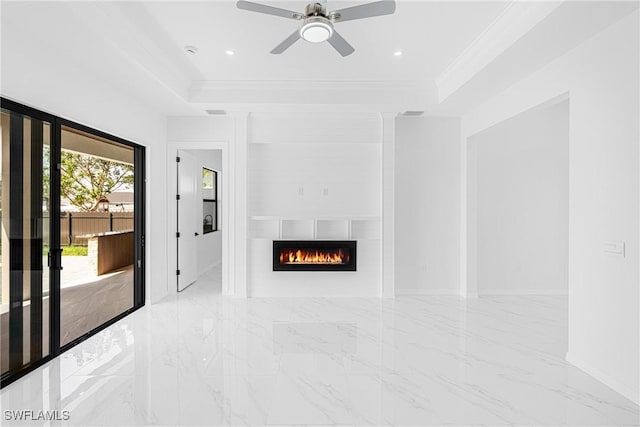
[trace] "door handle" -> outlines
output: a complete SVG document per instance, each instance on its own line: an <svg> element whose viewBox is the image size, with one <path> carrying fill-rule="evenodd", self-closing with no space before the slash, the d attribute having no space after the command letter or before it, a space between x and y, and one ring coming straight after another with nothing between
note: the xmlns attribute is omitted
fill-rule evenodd
<svg viewBox="0 0 640 427"><path fill-rule="evenodd" d="M63 270L63 268L61 260L63 249L50 249L47 258L47 267L57 270Z"/></svg>
<svg viewBox="0 0 640 427"><path fill-rule="evenodd" d="M197 232L194 233L195 236L199 236L199 233Z"/></svg>

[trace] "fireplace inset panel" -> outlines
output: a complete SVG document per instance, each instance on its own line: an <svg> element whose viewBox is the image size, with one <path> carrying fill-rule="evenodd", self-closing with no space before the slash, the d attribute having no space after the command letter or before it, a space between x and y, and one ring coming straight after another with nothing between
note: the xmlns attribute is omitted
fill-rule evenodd
<svg viewBox="0 0 640 427"><path fill-rule="evenodd" d="M273 241L273 271L356 271L356 252L357 246L356 241L337 241L315 240L294 241L290 240L280 240L278 241Z"/></svg>

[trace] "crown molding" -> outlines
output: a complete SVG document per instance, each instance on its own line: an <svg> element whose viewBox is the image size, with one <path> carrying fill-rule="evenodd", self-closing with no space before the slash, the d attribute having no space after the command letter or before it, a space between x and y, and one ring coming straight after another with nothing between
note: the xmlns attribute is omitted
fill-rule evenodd
<svg viewBox="0 0 640 427"><path fill-rule="evenodd" d="M230 110L245 109L256 111L300 110L309 111L323 110L330 111L402 111L412 109L424 109L435 101L435 88L427 83L414 81L279 81L270 80L249 81L194 81L189 90L189 103L222 106ZM325 110L328 105L331 109Z"/></svg>
<svg viewBox="0 0 640 427"><path fill-rule="evenodd" d="M506 8L443 72L436 78L437 96L440 104L469 81L477 74L564 3L565 0L560 0L549 2L534 2L513 0Z"/></svg>

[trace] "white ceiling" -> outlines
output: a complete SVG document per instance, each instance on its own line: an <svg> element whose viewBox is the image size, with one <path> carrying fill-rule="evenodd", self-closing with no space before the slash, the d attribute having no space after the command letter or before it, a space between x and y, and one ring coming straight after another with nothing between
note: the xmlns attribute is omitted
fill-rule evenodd
<svg viewBox="0 0 640 427"><path fill-rule="evenodd" d="M195 45L200 51L190 58L204 80L393 80L432 80L503 11L508 2L503 0L487 2L468 2L398 1L395 14L336 24L335 28L357 51L344 59L327 43L314 44L300 40L279 56L268 52L298 28L298 21L236 9L235 2L166 2L144 3L144 9L168 35L176 46ZM264 3L295 11L303 11L307 1L292 1L282 2L265 0ZM334 10L368 2L329 1L326 10ZM400 58L392 55L395 50L402 50L404 54ZM230 57L224 53L229 48L237 53Z"/></svg>
<svg viewBox="0 0 640 427"><path fill-rule="evenodd" d="M557 57L638 7L638 1L434 1L397 0L396 14L336 24L336 28L357 50L344 59L326 43L312 44L300 40L280 56L268 52L296 29L297 21L237 9L234 1L224 1L71 1L61 2L1 1L2 71L12 78L28 78L29 70L14 70L10 68L23 54L32 55L39 49L82 70L88 75L128 94L137 102L149 106L166 115L203 114L206 109L262 111L382 111L425 110L429 113L458 115ZM306 1L258 0L263 3L302 12ZM333 10L367 2L328 0L327 9ZM183 49L187 45L197 46L199 52L192 56ZM392 56L395 50L403 50L402 57ZM224 54L229 49L236 51L234 57Z"/></svg>

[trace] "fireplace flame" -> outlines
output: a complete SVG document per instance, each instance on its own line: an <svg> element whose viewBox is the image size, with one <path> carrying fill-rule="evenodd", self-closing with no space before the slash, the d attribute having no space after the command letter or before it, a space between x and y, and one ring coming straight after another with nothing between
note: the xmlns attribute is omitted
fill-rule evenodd
<svg viewBox="0 0 640 427"><path fill-rule="evenodd" d="M280 264L343 264L348 262L348 257L343 253L342 249L324 251L320 250L286 249L282 249L280 256Z"/></svg>

